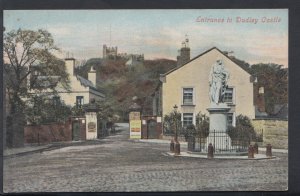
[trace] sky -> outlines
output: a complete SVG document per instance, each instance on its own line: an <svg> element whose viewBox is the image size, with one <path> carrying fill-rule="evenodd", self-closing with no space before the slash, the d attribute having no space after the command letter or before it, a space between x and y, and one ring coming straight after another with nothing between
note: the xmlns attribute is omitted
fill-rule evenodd
<svg viewBox="0 0 300 196"><path fill-rule="evenodd" d="M274 63L281 64L288 68L288 9L254 9L250 10L244 9L225 9L221 10L213 9L198 9L182 10L177 10L4 10L4 24L6 31L21 29L28 29L32 30L45 29L49 31L53 36L55 42L62 52L56 55L62 58L66 57L67 52L75 58L80 60L85 59L102 57L102 48L104 44L111 46L118 46L118 52L125 53L144 54L145 59L167 58L175 60L182 43L187 35L189 39L189 46L191 50L191 58L192 58L213 47L217 47L221 50L225 51L233 51L234 56L251 64L260 63Z"/></svg>

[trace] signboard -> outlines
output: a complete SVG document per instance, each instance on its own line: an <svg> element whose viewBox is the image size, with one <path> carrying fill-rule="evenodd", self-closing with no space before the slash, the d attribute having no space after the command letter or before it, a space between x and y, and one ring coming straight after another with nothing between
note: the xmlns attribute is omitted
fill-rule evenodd
<svg viewBox="0 0 300 196"><path fill-rule="evenodd" d="M133 139L141 139L141 120L130 120L130 138Z"/></svg>
<svg viewBox="0 0 300 196"><path fill-rule="evenodd" d="M140 120L140 112L130 112L129 115L129 120Z"/></svg>
<svg viewBox="0 0 300 196"><path fill-rule="evenodd" d="M161 123L162 119L161 117L157 117L157 122L160 123Z"/></svg>
<svg viewBox="0 0 300 196"><path fill-rule="evenodd" d="M96 126L95 122L89 122L88 125L88 131L91 132L95 132L96 130Z"/></svg>

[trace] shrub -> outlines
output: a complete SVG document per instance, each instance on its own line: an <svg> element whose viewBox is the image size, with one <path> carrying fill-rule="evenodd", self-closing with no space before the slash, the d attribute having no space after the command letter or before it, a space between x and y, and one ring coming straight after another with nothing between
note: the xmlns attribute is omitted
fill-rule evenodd
<svg viewBox="0 0 300 196"><path fill-rule="evenodd" d="M249 117L242 115L238 115L236 118L236 127L231 127L233 126L228 127L228 133L232 140L237 139L242 140L249 141L249 142L256 137L256 133Z"/></svg>

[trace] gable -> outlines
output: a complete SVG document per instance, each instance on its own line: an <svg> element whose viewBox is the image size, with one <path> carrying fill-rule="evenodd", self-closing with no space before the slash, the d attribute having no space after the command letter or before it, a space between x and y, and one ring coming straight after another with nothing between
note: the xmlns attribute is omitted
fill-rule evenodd
<svg viewBox="0 0 300 196"><path fill-rule="evenodd" d="M199 58L203 58L207 56L208 54L213 52L218 53L220 54L216 55L224 61L225 59L230 62L231 65L232 63L240 69L240 71L246 72L248 76L251 76L251 74L245 70L239 65L237 64L231 59L220 50L218 48L214 47L200 54L192 59L186 63L169 71L164 74L161 74L161 77L167 76L167 75L171 74L176 71L179 70L185 66L187 66L193 62L198 60ZM215 61L217 60L216 58Z"/></svg>

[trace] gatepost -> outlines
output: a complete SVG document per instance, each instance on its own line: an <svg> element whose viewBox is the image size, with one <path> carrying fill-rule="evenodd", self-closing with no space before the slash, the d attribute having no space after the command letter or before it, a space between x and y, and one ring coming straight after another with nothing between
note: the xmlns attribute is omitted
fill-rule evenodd
<svg viewBox="0 0 300 196"><path fill-rule="evenodd" d="M89 104L85 107L86 127L86 139L88 140L92 139L96 139L97 137L97 112L99 111L97 106L95 102L95 99L91 99Z"/></svg>
<svg viewBox="0 0 300 196"><path fill-rule="evenodd" d="M129 111L129 115L130 133L130 139L141 139L141 106L140 106L136 103L137 99L136 95L132 100L133 100L134 103L129 107L130 113Z"/></svg>

